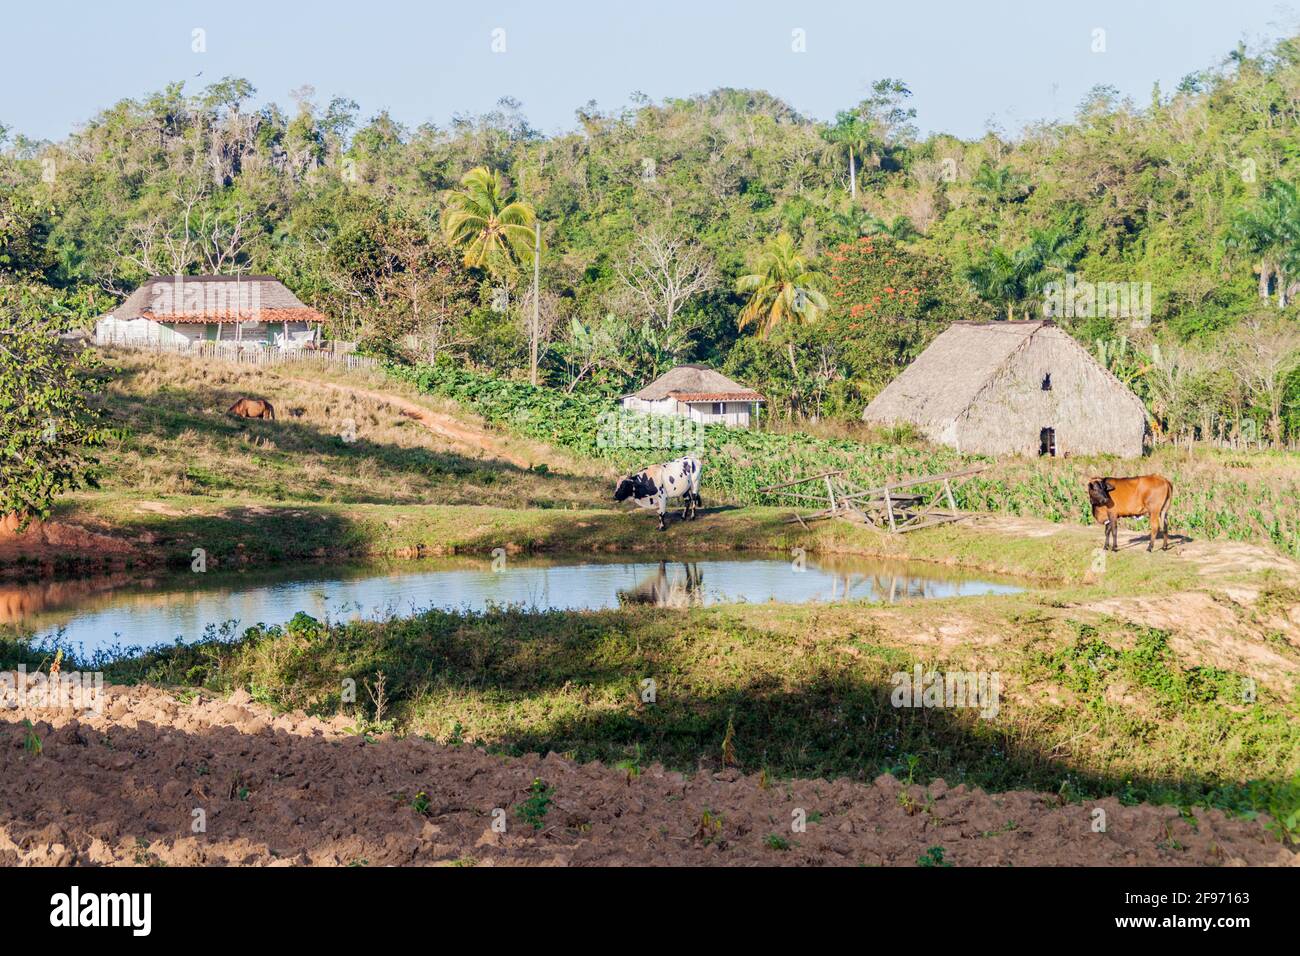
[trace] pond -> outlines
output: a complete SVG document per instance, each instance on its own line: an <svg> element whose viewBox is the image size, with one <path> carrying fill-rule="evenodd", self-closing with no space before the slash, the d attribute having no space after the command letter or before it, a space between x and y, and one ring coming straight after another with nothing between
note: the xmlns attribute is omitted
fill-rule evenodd
<svg viewBox="0 0 1300 956"><path fill-rule="evenodd" d="M797 561L774 555L726 556L671 561L586 558L447 558L283 567L269 571L170 574L146 578L128 575L23 584L0 584L0 634L51 639L86 654L118 647L149 647L224 633L233 635L254 624L284 624L299 610L319 619L339 620L409 614L434 607L478 611L499 606L570 610L615 608L632 603L682 608L730 602L831 602L851 600L888 602L1017 592L1023 588L1012 581L970 575L945 567L835 556Z"/></svg>

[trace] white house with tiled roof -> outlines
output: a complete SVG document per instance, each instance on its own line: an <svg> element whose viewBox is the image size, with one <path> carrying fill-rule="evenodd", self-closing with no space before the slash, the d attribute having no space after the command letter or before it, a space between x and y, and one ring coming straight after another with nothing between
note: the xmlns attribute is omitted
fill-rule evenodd
<svg viewBox="0 0 1300 956"><path fill-rule="evenodd" d="M323 314L305 305L278 279L265 275L238 276L202 275L149 278L115 309L97 320L95 337L98 344L129 344L154 342L181 347L199 341L239 342L253 347L262 346L296 348L320 343Z"/></svg>
<svg viewBox="0 0 1300 956"><path fill-rule="evenodd" d="M765 401L760 394L703 365L687 364L671 369L637 392L622 399L623 408L644 413L684 417L706 424L723 424L735 427L749 427L757 416L758 405Z"/></svg>

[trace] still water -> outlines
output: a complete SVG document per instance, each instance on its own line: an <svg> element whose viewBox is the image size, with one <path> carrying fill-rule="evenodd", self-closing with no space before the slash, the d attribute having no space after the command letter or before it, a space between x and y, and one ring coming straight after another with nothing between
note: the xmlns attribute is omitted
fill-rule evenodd
<svg viewBox="0 0 1300 956"><path fill-rule="evenodd" d="M838 557L797 562L778 556L730 557L679 561L509 558L495 566L490 559L452 558L299 566L259 572L166 575L147 578L131 575L26 584L0 584L0 633L50 639L84 653L115 648L142 647L237 633L254 624L284 624L299 610L319 619L339 620L409 614L434 607L477 611L515 605L531 609L607 609L635 603L681 608L729 602L832 602L849 600L887 602L1016 592L1023 589L1012 582L969 576L943 567Z"/></svg>

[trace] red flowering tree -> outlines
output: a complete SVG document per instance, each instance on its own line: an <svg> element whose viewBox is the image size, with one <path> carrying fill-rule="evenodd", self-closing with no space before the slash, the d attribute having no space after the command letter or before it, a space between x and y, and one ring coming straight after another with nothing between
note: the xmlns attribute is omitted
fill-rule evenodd
<svg viewBox="0 0 1300 956"><path fill-rule="evenodd" d="M843 361L850 367L852 376L862 382L868 397L894 377L927 343L953 320L967 316L968 295L941 261L903 245L888 235L879 234L836 245L828 254L829 300L827 330L840 344Z"/></svg>
<svg viewBox="0 0 1300 956"><path fill-rule="evenodd" d="M830 252L831 316L847 319L852 327L862 328L882 320L917 320L925 318L938 304L934 297L936 288L940 283L932 263L901 246L888 236L875 235L840 244Z"/></svg>

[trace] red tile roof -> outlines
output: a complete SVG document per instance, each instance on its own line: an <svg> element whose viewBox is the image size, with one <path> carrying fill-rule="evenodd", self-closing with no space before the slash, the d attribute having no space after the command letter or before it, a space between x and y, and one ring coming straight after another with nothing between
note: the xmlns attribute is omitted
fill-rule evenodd
<svg viewBox="0 0 1300 956"><path fill-rule="evenodd" d="M725 392L671 392L670 396L680 401L689 403L696 402L731 401L738 402L749 402L762 401L762 396L757 392L745 390Z"/></svg>
<svg viewBox="0 0 1300 956"><path fill-rule="evenodd" d="M196 323L248 321L273 322L295 321L318 322L325 320L323 314L316 310L304 307L296 309L261 308L257 310L240 313L229 311L186 311L178 313L156 314L147 309L140 313L140 317L160 322L183 323Z"/></svg>

